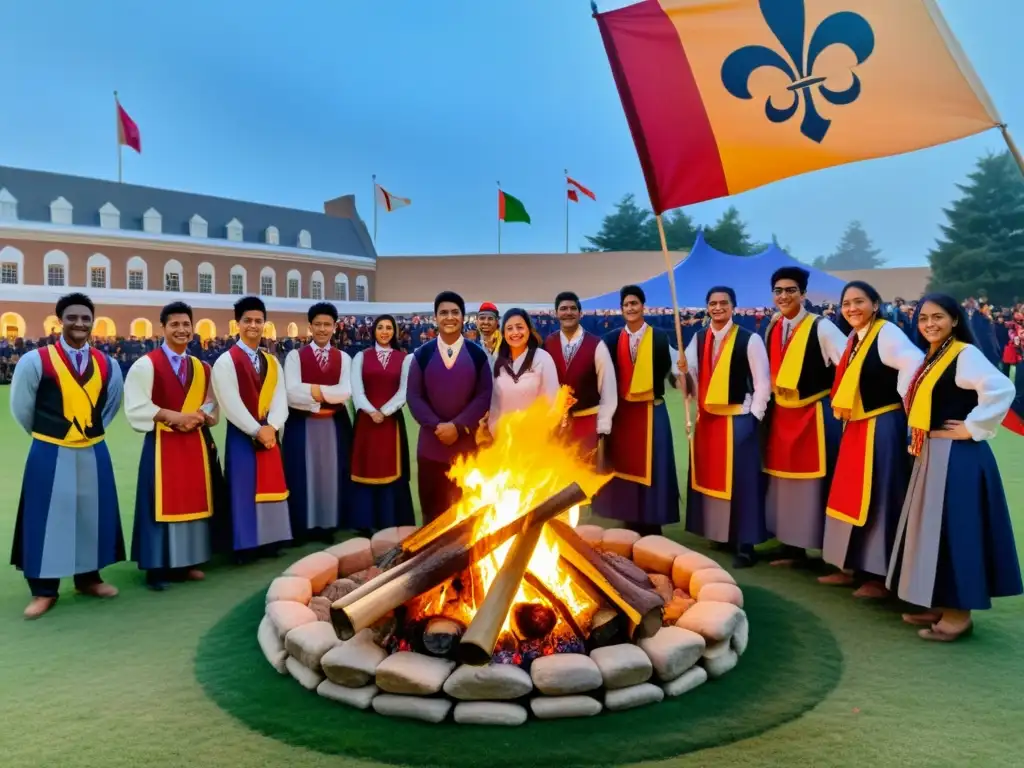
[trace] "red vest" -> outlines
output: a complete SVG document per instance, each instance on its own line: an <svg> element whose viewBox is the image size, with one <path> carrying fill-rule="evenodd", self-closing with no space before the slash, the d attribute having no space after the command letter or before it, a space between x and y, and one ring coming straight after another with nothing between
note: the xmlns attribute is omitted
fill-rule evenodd
<svg viewBox="0 0 1024 768"><path fill-rule="evenodd" d="M596 336L584 331L582 339L568 366L565 363L560 332L552 333L545 341L544 348L554 360L560 384L571 387L575 401L570 412L584 411L600 406L600 395L595 360L596 349L601 340Z"/></svg>
<svg viewBox="0 0 1024 768"><path fill-rule="evenodd" d="M362 383L366 397L376 410L380 410L397 392L400 386L403 363L406 352L399 350L392 351L386 368L382 366L377 356L375 347L364 351L362 365Z"/></svg>
<svg viewBox="0 0 1024 768"><path fill-rule="evenodd" d="M267 374L267 361L263 356L262 350L258 351L260 362L260 373L256 371L247 353L234 344L230 348L229 352L235 367L239 390L239 396L248 411L253 418L260 422L259 409L259 403L260 393Z"/></svg>
<svg viewBox="0 0 1024 768"><path fill-rule="evenodd" d="M148 353L154 369L154 378L152 390L152 402L160 408L177 412L181 412L184 405L186 396L193 384L194 373L192 359L187 353L181 357L186 365L186 381L183 387L167 356L161 348ZM203 402L205 402L211 379L211 372L209 364L201 362L206 374L206 390L203 394Z"/></svg>
<svg viewBox="0 0 1024 768"><path fill-rule="evenodd" d="M302 383L329 386L337 385L341 376L342 368L342 357L339 349L332 347L328 347L328 362L325 367L321 368L311 343L299 349L299 357Z"/></svg>

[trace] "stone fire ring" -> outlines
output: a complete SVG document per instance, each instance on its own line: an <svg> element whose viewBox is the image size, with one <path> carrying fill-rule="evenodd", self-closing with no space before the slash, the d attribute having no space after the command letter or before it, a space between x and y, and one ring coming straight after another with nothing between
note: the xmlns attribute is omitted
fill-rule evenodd
<svg viewBox="0 0 1024 768"><path fill-rule="evenodd" d="M555 654L534 659L529 672L510 664L470 666L410 651L389 654L376 644L371 629L364 630L347 642L339 640L330 621L330 603L373 575L374 561L414 531L416 527L390 528L370 538L355 538L301 558L271 583L266 595L266 609L256 635L267 664L313 693L348 707L373 710L382 715L438 723L451 717L458 724L520 726L532 715L540 720L585 717L644 706L686 693L732 670L747 649L749 630L741 591L730 574L708 557L662 536L641 537L632 531L587 525L575 529L593 547L627 557L648 573L656 590L666 598L668 621L655 635L638 643L599 647L587 655L576 653Z"/></svg>

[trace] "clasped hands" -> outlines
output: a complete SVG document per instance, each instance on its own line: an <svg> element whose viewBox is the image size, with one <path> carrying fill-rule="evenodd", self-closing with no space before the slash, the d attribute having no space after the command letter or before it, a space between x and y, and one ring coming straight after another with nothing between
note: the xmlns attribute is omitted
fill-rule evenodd
<svg viewBox="0 0 1024 768"><path fill-rule="evenodd" d="M190 432L203 426L209 426L214 423L214 419L211 415L201 411L186 413L165 411L162 419L167 425L180 432Z"/></svg>

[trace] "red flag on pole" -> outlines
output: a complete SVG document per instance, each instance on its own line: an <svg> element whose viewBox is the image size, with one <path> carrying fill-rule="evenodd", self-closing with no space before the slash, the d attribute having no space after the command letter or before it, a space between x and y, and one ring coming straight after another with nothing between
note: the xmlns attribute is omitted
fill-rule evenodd
<svg viewBox="0 0 1024 768"><path fill-rule="evenodd" d="M575 189L568 189L567 194L568 200L577 203L579 202L579 197Z"/></svg>
<svg viewBox="0 0 1024 768"><path fill-rule="evenodd" d="M118 144L130 147L137 152L141 154L141 137L139 129L137 125L118 102L117 104L118 126Z"/></svg>
<svg viewBox="0 0 1024 768"><path fill-rule="evenodd" d="M596 195L590 190L572 178L567 176L566 180L569 185L577 190L582 194L591 199L596 201ZM575 194L575 190L570 190L569 192L570 198L578 202L578 198Z"/></svg>

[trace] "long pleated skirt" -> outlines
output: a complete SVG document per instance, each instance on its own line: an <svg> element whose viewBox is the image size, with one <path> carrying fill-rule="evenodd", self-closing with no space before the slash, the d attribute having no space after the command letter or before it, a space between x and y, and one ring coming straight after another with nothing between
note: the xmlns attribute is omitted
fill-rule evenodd
<svg viewBox="0 0 1024 768"><path fill-rule="evenodd" d="M389 483L373 484L352 480L350 487L351 502L349 506L348 526L355 529L381 530L389 527L415 525L414 509L410 485L409 447L405 420L402 412L398 413L397 420L399 435L399 460L401 464L401 473L399 478Z"/></svg>
<svg viewBox="0 0 1024 768"><path fill-rule="evenodd" d="M352 429L347 409L342 409L332 418L315 418L292 411L285 428L282 446L282 456L289 492L288 505L293 536L298 536L315 529L331 531L345 525L351 498L351 484L349 480L349 465L352 440Z"/></svg>
<svg viewBox="0 0 1024 768"><path fill-rule="evenodd" d="M909 487L897 528L894 550L888 573L887 584L903 600L919 606L962 610L990 609L992 598L1019 595L1024 591L1009 511L997 463L987 441L927 439L913 469Z"/></svg>

